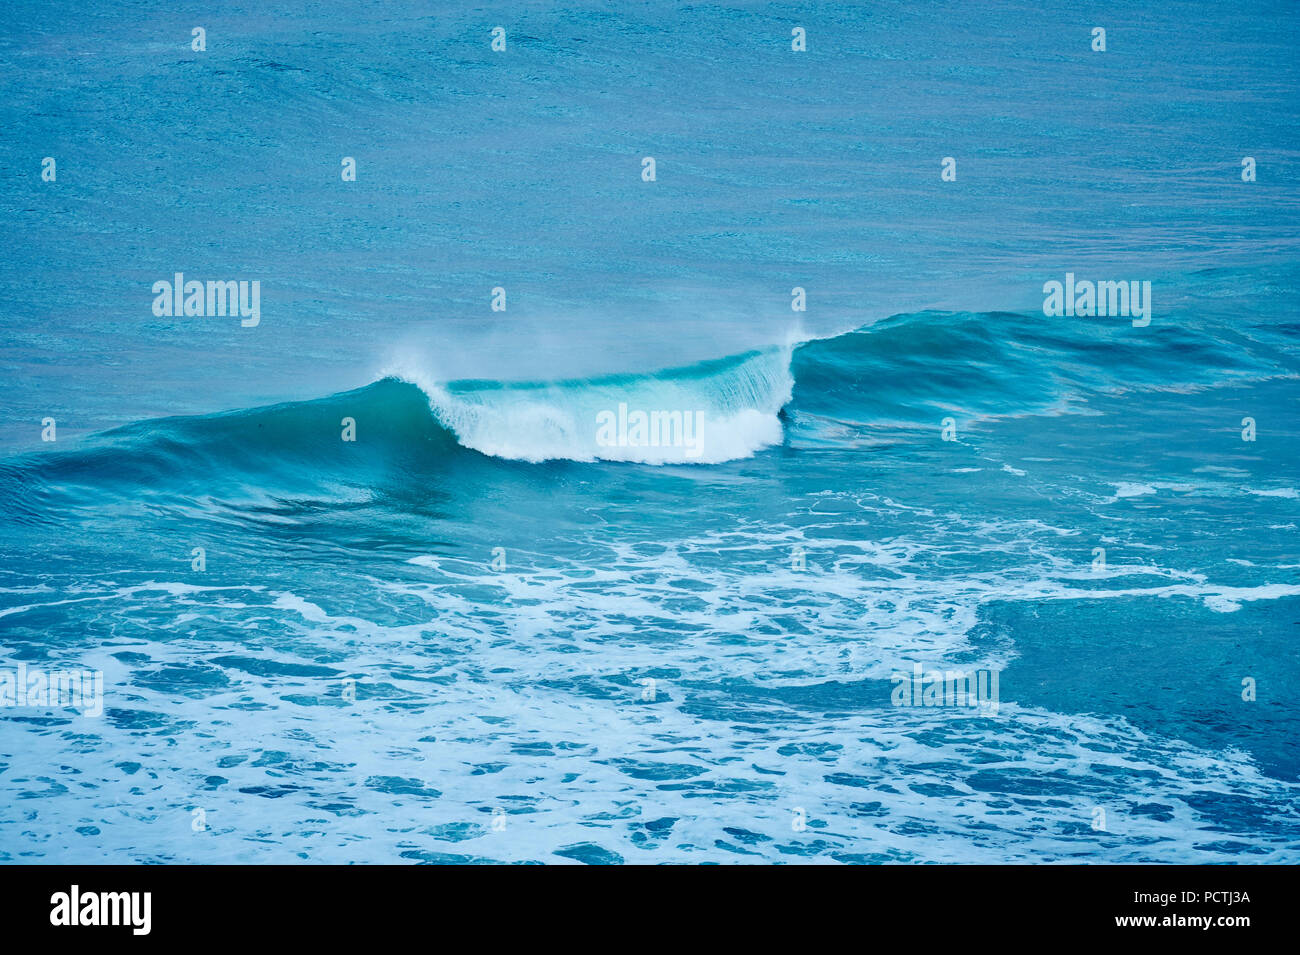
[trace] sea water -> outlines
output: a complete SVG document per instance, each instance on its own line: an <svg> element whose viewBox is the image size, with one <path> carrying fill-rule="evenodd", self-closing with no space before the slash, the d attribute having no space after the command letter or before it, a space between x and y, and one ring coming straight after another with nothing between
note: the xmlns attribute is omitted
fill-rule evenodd
<svg viewBox="0 0 1300 955"><path fill-rule="evenodd" d="M549 4L296 4L192 11L161 3L16 3L0 25L3 343L0 362L0 748L0 857L7 861L1299 862L1300 415L1297 220L1297 20L1292 3ZM1140 285L1143 316L1048 303L1066 278ZM210 283L258 283L259 321L207 306Z"/></svg>

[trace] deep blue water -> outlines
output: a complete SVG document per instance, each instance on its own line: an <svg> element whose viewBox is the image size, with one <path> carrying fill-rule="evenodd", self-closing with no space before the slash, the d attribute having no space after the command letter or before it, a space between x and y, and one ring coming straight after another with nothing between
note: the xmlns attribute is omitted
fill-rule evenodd
<svg viewBox="0 0 1300 955"><path fill-rule="evenodd" d="M17 861L1300 862L1300 373L1297 17L1293 3L641 4L289 4L243 7L16 2L0 28L0 215L5 225L0 270L0 677L19 668L102 672L104 709L0 705L0 860ZM1065 277L1151 282L1150 318L1044 315L1044 285ZM187 279L260 281L260 320L154 314L154 282ZM893 677L914 668L997 673L997 707L895 706ZM608 447L596 421L619 407L704 414L694 447Z"/></svg>

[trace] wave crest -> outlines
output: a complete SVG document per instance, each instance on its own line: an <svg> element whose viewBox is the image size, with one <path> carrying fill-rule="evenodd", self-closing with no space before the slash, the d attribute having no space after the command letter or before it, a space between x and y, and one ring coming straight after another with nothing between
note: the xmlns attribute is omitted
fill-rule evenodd
<svg viewBox="0 0 1300 955"><path fill-rule="evenodd" d="M441 383L427 380L418 369L396 368L388 373L417 386L427 395L433 415L464 446L494 457L533 462L554 460L635 462L646 464L715 463L749 457L762 448L781 443L783 432L779 412L792 399L791 350L773 348L645 375L620 375L552 382L503 382L478 380ZM662 421L673 415L686 416L686 427L651 428L640 434L622 427L609 429L610 419L623 420L638 413Z"/></svg>

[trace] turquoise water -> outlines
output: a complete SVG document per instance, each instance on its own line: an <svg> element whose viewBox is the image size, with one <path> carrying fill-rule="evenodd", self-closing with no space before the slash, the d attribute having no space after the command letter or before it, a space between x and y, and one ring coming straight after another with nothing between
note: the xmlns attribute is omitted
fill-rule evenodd
<svg viewBox="0 0 1300 955"><path fill-rule="evenodd" d="M489 7L472 12L394 3L179 12L159 5L19 5L0 32L4 334L0 410L0 666L102 672L102 715L63 706L0 706L0 857L7 861L1300 862L1298 440L1296 21L1292 5L949 4ZM1043 284L1066 276L1152 282L1151 319L1044 316ZM261 318L154 315L153 283L174 276L261 282ZM996 707L896 706L894 676L913 669L997 673ZM596 420L619 407L700 414L696 447L604 443Z"/></svg>

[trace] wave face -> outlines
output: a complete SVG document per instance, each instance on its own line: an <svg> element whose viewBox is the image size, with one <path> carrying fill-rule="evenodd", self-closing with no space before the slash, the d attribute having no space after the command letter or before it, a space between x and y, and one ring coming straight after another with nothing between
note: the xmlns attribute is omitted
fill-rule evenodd
<svg viewBox="0 0 1300 955"><path fill-rule="evenodd" d="M1246 326L1187 318L1130 338L1115 335L1115 322L1077 320L1066 328L1037 316L1006 312L976 313L924 312L897 316L832 337L764 349L655 372L552 381L436 380L414 367L395 366L388 376L363 388L315 400L217 414L151 420L91 436L70 452L11 460L0 468L25 479L49 476L52 484L103 488L150 486L153 493L189 493L227 480L237 483L252 477L271 486L367 486L394 474L446 467L457 450L518 462L621 462L651 465L724 463L785 444L849 449L923 430L936 431L946 417L967 424L993 418L1086 411L1090 395L1195 389L1293 376L1291 353L1300 331L1283 321ZM694 414L699 428L663 427L659 444L654 429L620 444L617 426L602 435L601 420L617 422L620 405L631 414ZM357 422L358 441L342 442L343 418Z"/></svg>

